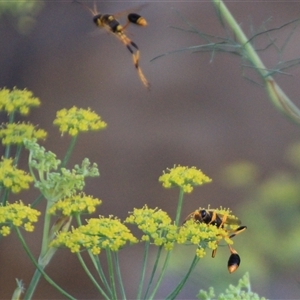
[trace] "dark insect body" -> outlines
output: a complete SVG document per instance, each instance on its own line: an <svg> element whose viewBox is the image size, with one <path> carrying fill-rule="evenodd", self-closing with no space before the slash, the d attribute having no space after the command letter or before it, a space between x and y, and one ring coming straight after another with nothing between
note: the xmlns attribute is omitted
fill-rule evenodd
<svg viewBox="0 0 300 300"><path fill-rule="evenodd" d="M129 13L127 16L127 23L123 27L117 19L116 20L116 15L106 14L102 14L98 13L95 4L93 10L84 4L78 1L73 1L82 5L91 12L93 16L93 20L96 25L97 26L105 29L116 37L123 43L130 52L132 56L134 65L137 71L139 77L144 86L148 89L150 89L150 85L148 81L144 75L139 64L140 52L138 47L136 43L135 43L125 34L125 30L130 23L135 24L141 26L147 26L147 20L138 14L134 13Z"/></svg>
<svg viewBox="0 0 300 300"><path fill-rule="evenodd" d="M221 214L216 212L216 210L206 209L208 210L202 209L198 209L192 213L187 216L184 222L184 224L187 220L192 219L196 222L203 223L216 226L218 228L224 228L224 224L235 225L239 225L242 223L237 219L233 218L225 214ZM229 258L227 266L230 273L236 271L240 264L241 259L235 249L234 250L229 244L228 246L231 254ZM235 230L228 232L230 233L229 238L232 238L238 234L246 230L248 228L245 226L240 226ZM215 257L217 249L212 251L212 257Z"/></svg>

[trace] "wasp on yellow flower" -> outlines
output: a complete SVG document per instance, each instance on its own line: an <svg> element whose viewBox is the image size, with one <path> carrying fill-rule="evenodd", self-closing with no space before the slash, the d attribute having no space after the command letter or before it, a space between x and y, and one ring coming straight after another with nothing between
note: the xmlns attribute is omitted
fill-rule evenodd
<svg viewBox="0 0 300 300"><path fill-rule="evenodd" d="M240 258L237 252L229 243L232 243L231 239L238 234L241 233L247 229L247 226L239 226L241 223L239 219L232 215L231 215L229 210L222 209L205 209L199 208L187 216L184 223L191 219L197 223L210 225L214 226L219 229L223 231L218 234L227 242L231 254L228 261L228 272L232 273L237 270L240 264ZM215 257L217 249L218 243L212 252L212 257ZM233 229L228 228L233 226Z"/></svg>

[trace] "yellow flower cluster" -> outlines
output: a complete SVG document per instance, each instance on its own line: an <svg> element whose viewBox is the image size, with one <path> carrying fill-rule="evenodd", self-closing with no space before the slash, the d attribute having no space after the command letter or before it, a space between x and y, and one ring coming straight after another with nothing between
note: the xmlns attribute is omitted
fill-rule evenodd
<svg viewBox="0 0 300 300"><path fill-rule="evenodd" d="M128 243L137 243L138 241L132 234L129 229L116 218L110 217L108 218L101 217L97 218L92 218L87 221L88 223L77 228L73 228L71 232L60 232L55 240L51 242L51 247L66 247L70 249L72 253L77 253L83 248L90 250L95 255L99 254L102 249L109 249L113 251L117 251Z"/></svg>
<svg viewBox="0 0 300 300"><path fill-rule="evenodd" d="M16 168L13 164L13 159L6 159L4 158L0 163L0 184L4 187L10 190L14 193L18 193L23 189L28 189L29 187L29 183L33 182L33 178L28 174L24 171Z"/></svg>
<svg viewBox="0 0 300 300"><path fill-rule="evenodd" d="M70 197L65 198L56 202L50 209L49 212L50 214L54 214L58 211L61 211L64 216L70 216L83 213L88 213L90 214L96 211L96 206L101 205L102 201L96 198L91 197L93 196L88 196L83 193L79 193L81 194L74 195Z"/></svg>
<svg viewBox="0 0 300 300"><path fill-rule="evenodd" d="M166 250L172 250L177 237L177 226L173 224L171 218L167 214L167 213L158 208L152 209L149 208L145 205L142 209L138 209L134 208L134 211L126 218L125 223L134 224L144 233L141 240L147 241L151 239L155 245L159 246L163 245Z"/></svg>
<svg viewBox="0 0 300 300"><path fill-rule="evenodd" d="M91 130L94 131L100 130L106 128L107 124L103 121L102 121L100 116L99 116L94 112L89 109L84 109L73 106L71 109L67 110L68 109L63 109L57 112L56 117L53 123L58 126L62 134L66 132L70 134L71 136L75 136L79 134L79 132L83 132Z"/></svg>
<svg viewBox="0 0 300 300"><path fill-rule="evenodd" d="M200 258L206 255L205 249L208 248L212 250L216 249L220 240L224 238L227 242L228 233L227 231L214 225L208 225L210 224L196 222L192 219L186 222L179 230L177 240L178 244L183 244L190 243L198 246L196 251L196 255Z"/></svg>
<svg viewBox="0 0 300 300"><path fill-rule="evenodd" d="M212 181L209 177L204 174L201 170L197 170L195 167L175 166L172 168L167 170L163 175L159 177L159 182L162 182L163 187L168 188L175 187L175 186L179 187L186 193L191 193L194 186L198 186Z"/></svg>
<svg viewBox="0 0 300 300"><path fill-rule="evenodd" d="M24 139L30 139L28 140L37 139L45 139L47 135L47 132L41 129L35 129L35 126L31 124L19 123L10 123L12 124L7 124L2 126L0 130L0 137L2 140L2 144L4 145L15 144L22 144Z"/></svg>
<svg viewBox="0 0 300 300"><path fill-rule="evenodd" d="M0 110L6 111L9 115L10 114L14 112L18 112L23 115L27 115L29 113L30 107L36 107L40 105L40 100L37 98L33 97L33 93L25 89L21 90L14 88L11 90L5 88L0 90Z"/></svg>
<svg viewBox="0 0 300 300"><path fill-rule="evenodd" d="M0 206L0 235L6 236L10 234L11 229L11 225L18 227L23 226L26 231L31 232L35 229L32 223L38 222L38 216L42 213L25 205L20 201L12 204L7 204L7 206Z"/></svg>

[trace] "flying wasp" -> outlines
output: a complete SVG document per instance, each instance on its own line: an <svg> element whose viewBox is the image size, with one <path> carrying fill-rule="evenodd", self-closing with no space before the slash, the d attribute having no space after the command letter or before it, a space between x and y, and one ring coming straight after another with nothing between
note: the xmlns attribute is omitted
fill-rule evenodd
<svg viewBox="0 0 300 300"><path fill-rule="evenodd" d="M138 75L144 86L148 89L150 89L150 85L148 81L144 75L139 64L140 52L137 44L132 41L125 33L125 29L127 28L130 23L135 24L141 26L146 26L147 22L145 18L136 13L129 13L127 16L127 21L125 25L121 25L115 17L123 13L113 15L109 14L100 14L97 10L95 2L93 9L82 3L76 0L72 1L82 5L89 11L90 11L93 16L93 22L99 27L104 28L108 32L112 34L127 47L131 54L133 59L133 63L138 73Z"/></svg>
<svg viewBox="0 0 300 300"><path fill-rule="evenodd" d="M224 228L225 224L232 225L239 225L242 223L238 219L231 217L226 214L217 213L216 210L210 209L204 210L206 209L198 209L192 213L187 216L184 222L184 224L187 220L192 219L196 222L214 225L218 228ZM230 255L227 266L230 273L236 271L240 264L241 260L236 250L229 245L228 246L231 254ZM245 226L239 226L238 228L229 232L229 238L232 238L238 234L241 233L248 228ZM217 249L212 251L212 257L215 257Z"/></svg>

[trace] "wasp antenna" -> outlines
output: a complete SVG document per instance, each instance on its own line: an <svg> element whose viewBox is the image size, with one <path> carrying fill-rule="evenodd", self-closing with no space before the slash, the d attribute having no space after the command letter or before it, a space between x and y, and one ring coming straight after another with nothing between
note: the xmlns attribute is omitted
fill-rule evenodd
<svg viewBox="0 0 300 300"><path fill-rule="evenodd" d="M94 15L97 14L97 10L96 1L94 1L93 10Z"/></svg>
<svg viewBox="0 0 300 300"><path fill-rule="evenodd" d="M85 4L77 0L73 0L73 3L76 3L80 4L94 16L98 13L97 12L96 4L94 1L94 9L92 9Z"/></svg>
<svg viewBox="0 0 300 300"><path fill-rule="evenodd" d="M189 219L194 218L196 221L197 219L198 214L199 216L199 212L197 209L196 211L189 214L185 219L182 224L182 225L186 223Z"/></svg>

